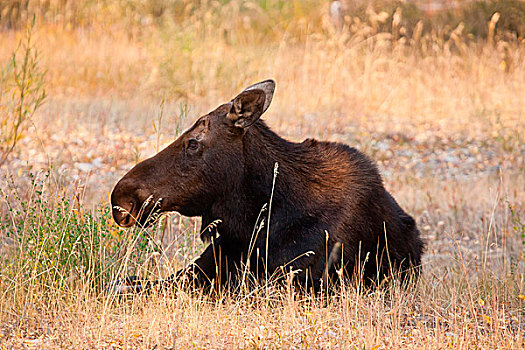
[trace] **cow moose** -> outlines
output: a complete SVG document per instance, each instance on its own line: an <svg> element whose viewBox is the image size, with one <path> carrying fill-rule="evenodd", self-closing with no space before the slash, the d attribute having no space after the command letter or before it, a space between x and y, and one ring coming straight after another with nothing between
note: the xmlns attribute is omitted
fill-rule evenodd
<svg viewBox="0 0 525 350"><path fill-rule="evenodd" d="M418 271L424 246L413 218L405 212L385 189L376 165L361 152L344 144L307 139L300 143L290 142L277 135L260 118L270 105L275 87L274 80L266 80L250 86L233 99L200 118L174 142L154 156L136 165L116 185L111 195L114 221L124 228L135 224L150 225L152 214L175 211L185 216L202 216L201 239L212 241L202 254L191 264L162 283L175 283L181 277L189 278L197 285L215 285L238 279L238 270L243 266L261 280L284 267L295 271L294 279L299 285L316 288L326 279L335 281L342 272L348 277L359 270L365 280L380 281L394 270L405 276L409 270Z"/></svg>

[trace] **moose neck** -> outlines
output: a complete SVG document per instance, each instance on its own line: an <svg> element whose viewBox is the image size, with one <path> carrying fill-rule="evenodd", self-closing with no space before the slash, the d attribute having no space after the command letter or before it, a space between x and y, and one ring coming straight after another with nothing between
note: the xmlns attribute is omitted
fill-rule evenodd
<svg viewBox="0 0 525 350"><path fill-rule="evenodd" d="M263 121L259 120L254 125L247 129L244 139L244 145L245 179L246 185L250 187L264 202L268 201L272 193L272 187L276 195L280 194L283 187L291 187L290 176L300 176L299 174L295 174L297 169L301 164L300 160L295 158L300 154L297 150L298 144L290 142L282 138L272 131ZM283 175L279 175L274 171L277 166L277 172ZM274 178L275 176L275 188L273 188ZM303 179L295 177L299 181Z"/></svg>
<svg viewBox="0 0 525 350"><path fill-rule="evenodd" d="M220 226L221 235L226 235L241 239L249 239L260 213L263 219L269 211L261 212L262 207L270 202L272 196L272 218L278 218L277 212L284 213L283 221L293 220L293 207L306 205L301 197L303 191L299 186L309 182L304 178L308 173L303 158L308 158L303 149L299 153L301 145L284 140L268 128L263 121L258 121L246 130L243 141L243 149L244 171L243 178L219 201L212 207L211 212L203 216L203 227L209 221L221 218L222 222ZM278 175L273 173L276 162L278 166ZM275 227L276 221L272 220L272 226Z"/></svg>

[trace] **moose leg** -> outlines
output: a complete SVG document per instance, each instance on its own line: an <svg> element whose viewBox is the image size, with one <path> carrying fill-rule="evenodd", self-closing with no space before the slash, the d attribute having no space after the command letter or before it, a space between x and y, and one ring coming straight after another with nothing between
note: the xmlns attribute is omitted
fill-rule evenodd
<svg viewBox="0 0 525 350"><path fill-rule="evenodd" d="M228 242L221 236L216 239L212 237L212 241L201 255L192 263L171 276L165 280L156 282L163 288L173 286L210 287L218 287L225 284L235 278L237 266L241 259L241 253L239 249Z"/></svg>
<svg viewBox="0 0 525 350"><path fill-rule="evenodd" d="M333 262L328 261L327 253L330 255L335 244L327 242L324 230L314 226L310 228L305 227L301 229L305 237L304 239L296 239L292 241L284 241L272 242L272 238L270 235L270 241L268 245L268 251L266 254L266 237L260 238L257 243L259 265L256 264L257 257L252 256L252 267L258 265L259 269L256 273L260 276L271 276L294 271L293 284L306 290L314 289L316 291L320 290L323 279L326 275L325 271L332 269ZM284 238L288 235L283 234ZM260 266L263 266L262 272Z"/></svg>
<svg viewBox="0 0 525 350"><path fill-rule="evenodd" d="M294 260L293 259L286 261L279 259L281 261L274 260L268 257L269 264L268 262L269 271L273 271L269 276L277 277L276 276L282 277L287 273L293 273L293 285L307 291L311 290L318 291L321 289L322 283L322 267L319 260L312 251L311 256L306 255L306 253L301 253L298 255L305 254L301 257Z"/></svg>
<svg viewBox="0 0 525 350"><path fill-rule="evenodd" d="M225 241L221 236L216 239L212 237L212 241L202 254L191 264L165 279L159 280L143 280L133 276L127 277L123 279L114 281L107 285L105 289L107 293L127 294L134 293L149 292L153 290L166 290L175 286L188 287L218 287L226 283L236 276L237 263L241 261L241 254L239 249L233 245Z"/></svg>

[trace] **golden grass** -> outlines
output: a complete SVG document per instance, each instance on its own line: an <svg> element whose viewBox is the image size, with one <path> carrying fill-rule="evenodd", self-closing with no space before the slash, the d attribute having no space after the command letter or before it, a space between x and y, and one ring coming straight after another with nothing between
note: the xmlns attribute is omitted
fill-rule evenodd
<svg viewBox="0 0 525 350"><path fill-rule="evenodd" d="M242 348L421 349L520 348L524 346L525 306L523 221L525 189L523 144L525 140L525 48L522 41L507 41L496 35L491 42L473 43L458 37L447 40L429 35L415 41L380 32L363 22L347 33L331 29L324 5L305 9L287 7L286 16L258 12L252 27L244 20L233 16L239 3L234 1L227 7L204 8L184 20L124 29L119 23L71 28L47 23L39 26L35 36L45 70L48 102L38 113L12 164L6 169L23 193L29 187L25 171L51 167L51 186L46 192L50 199L85 185L85 203L78 208L88 212L94 203L105 202L113 183L136 161L154 153L158 141L152 126L163 98L167 101L160 143L165 144L174 138L177 124L187 125L197 116L232 98L245 85L270 77L277 81L276 96L264 119L284 136L297 140L314 137L347 142L375 156L386 173L386 186L416 220L428 245L421 281L405 290L396 285L363 293L354 282L344 285L339 295L328 300L296 295L286 290L257 288L235 295L208 296L177 291L176 295L138 296L123 301L94 290L89 276L60 271L71 278L66 289L22 279L21 271L31 270L31 265L0 272L0 348ZM474 154L481 168L487 162L502 169L494 175L473 172L464 177L441 177L433 173L417 176L394 156L377 149L374 142L380 142L399 134L409 141L392 144L391 148L423 153L430 158L443 148L465 148ZM197 220L177 218L168 221L166 252L157 270L144 263L146 275L163 276L183 265L203 248L195 238ZM16 30L0 34L0 65L7 61L21 34ZM103 166L88 173L79 172L75 165L91 162L101 157ZM179 109L181 101L192 106L184 121ZM9 242L2 225L0 240ZM2 195L9 192L7 184L1 183ZM1 249L5 258L10 251L7 245ZM1 202L3 213L10 196ZM131 250L130 241L121 243ZM125 262L117 261L115 271Z"/></svg>
<svg viewBox="0 0 525 350"><path fill-rule="evenodd" d="M237 92L241 87L258 79L273 77L278 83L278 93L268 118L274 126L283 123L304 123L304 115L316 115L321 127L344 127L348 120L356 121L366 119L395 119L398 129L406 130L406 125L425 124L432 128L454 132L462 131L487 133L493 130L496 119L505 127L521 126L525 112L521 97L525 95L524 45L504 43L495 47L485 44L468 46L463 54L449 52L445 49L428 55L420 55L416 50L380 37L358 40L335 34L332 38L309 36L304 43L295 44L270 42L266 45L231 45L216 37L195 40L187 50L178 39L150 34L153 38L143 41L132 41L124 35L101 33L97 31L66 32L55 28L44 28L37 33L44 65L47 69L48 87L51 97L86 96L115 96L153 98L157 101L164 97L172 100L182 97L199 106L199 112L203 112ZM16 43L11 33L0 38L0 62L4 62Z"/></svg>
<svg viewBox="0 0 525 350"><path fill-rule="evenodd" d="M332 348L337 349L406 348L425 349L448 348L520 348L523 344L523 287L523 268L510 259L520 255L519 240L512 231L508 231L508 201L518 204L525 183L523 177L503 177L499 179L483 178L471 183L461 183L429 179L397 185L395 192L401 202L407 203L409 211L415 213L429 245L424 262L424 273L419 283L405 289L393 284L367 292L355 284L345 284L337 295L313 298L285 289L254 287L238 294L204 295L199 292L191 294L181 290L172 295L135 296L121 300L112 295L96 293L89 286L89 278L80 278L63 290L35 283L27 288L28 281L2 278L0 301L3 328L1 341L8 347L65 348L201 348ZM179 268L179 261L162 269ZM160 271L153 269L148 273L157 277ZM456 200L455 195L460 191L463 198Z"/></svg>

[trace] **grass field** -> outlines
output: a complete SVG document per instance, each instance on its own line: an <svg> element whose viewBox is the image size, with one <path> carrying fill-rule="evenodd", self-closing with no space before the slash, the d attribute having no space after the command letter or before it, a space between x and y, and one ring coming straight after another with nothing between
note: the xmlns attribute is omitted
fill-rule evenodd
<svg viewBox="0 0 525 350"><path fill-rule="evenodd" d="M14 149L0 169L0 349L60 348L229 349L405 349L520 349L525 347L525 39L497 28L507 19L491 15L486 19L487 37L476 37L458 24L434 32L406 17L409 10L384 2L360 17L347 14L341 29L330 20L328 1L207 1L209 2L168 1L159 15L161 1L93 1L91 7L75 7L71 1L50 2L47 12L28 7L28 14L37 13L32 37L46 98L25 125ZM377 161L386 186L406 211L415 217L427 245L421 281L404 288L395 282L373 291L364 290L358 280L344 284L336 295L311 297L271 285L256 286L236 294L207 295L177 289L173 294L121 298L103 293L104 286L117 277L135 274L148 278L164 277L188 263L205 247L199 239L199 220L172 214L149 231L118 228L111 219L108 196L117 180L135 164L166 146L199 116L235 96L243 87L266 78L275 79L277 86L273 102L263 119L282 136L297 141L309 137L344 142L363 151ZM0 33L0 67L6 67L0 81L0 121L16 116L16 87L7 67L20 40L24 43L26 21L11 20Z"/></svg>

